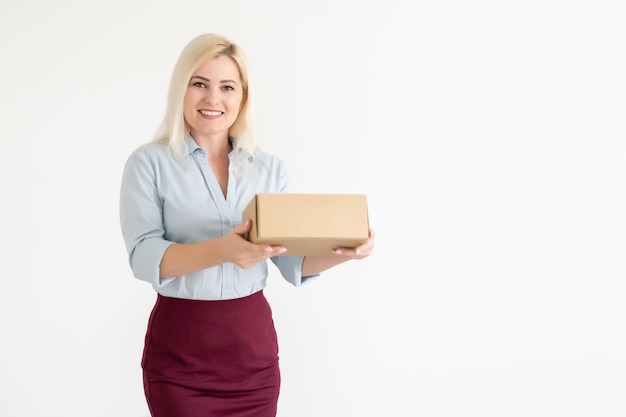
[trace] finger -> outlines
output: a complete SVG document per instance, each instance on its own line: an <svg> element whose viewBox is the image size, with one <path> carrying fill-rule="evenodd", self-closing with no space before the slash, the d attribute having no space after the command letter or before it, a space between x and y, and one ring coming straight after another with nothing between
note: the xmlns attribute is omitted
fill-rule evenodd
<svg viewBox="0 0 626 417"><path fill-rule="evenodd" d="M336 255L349 256L353 256L356 252L356 248L340 247L333 249L332 253Z"/></svg>
<svg viewBox="0 0 626 417"><path fill-rule="evenodd" d="M232 233L235 233L241 235L248 233L251 227L251 220L247 219L243 224L236 226L232 229Z"/></svg>
<svg viewBox="0 0 626 417"><path fill-rule="evenodd" d="M286 248L282 246L275 246L274 245L273 250L276 255L284 254L283 253L287 252L287 248Z"/></svg>
<svg viewBox="0 0 626 417"><path fill-rule="evenodd" d="M263 255L261 256L271 256L281 248L280 246L276 246L261 244L254 244L254 246L256 246L258 253L262 253Z"/></svg>
<svg viewBox="0 0 626 417"><path fill-rule="evenodd" d="M369 255L372 251L374 246L374 242L372 237L368 241L356 248L355 249L355 254L358 256L365 256Z"/></svg>
<svg viewBox="0 0 626 417"><path fill-rule="evenodd" d="M269 256L273 256L281 254L286 252L287 250L284 246L280 245L269 245L266 250L267 252L271 252L271 255Z"/></svg>

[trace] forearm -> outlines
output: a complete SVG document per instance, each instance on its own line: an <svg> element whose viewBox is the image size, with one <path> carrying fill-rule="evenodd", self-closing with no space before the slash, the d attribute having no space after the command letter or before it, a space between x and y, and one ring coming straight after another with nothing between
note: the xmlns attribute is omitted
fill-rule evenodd
<svg viewBox="0 0 626 417"><path fill-rule="evenodd" d="M329 256L305 256L302 266L302 276L304 277L313 275L318 274L335 266L345 262L349 260L350 258L334 255Z"/></svg>
<svg viewBox="0 0 626 417"><path fill-rule="evenodd" d="M218 265L227 261L220 250L220 245L217 239L190 244L174 244L168 247L164 254L160 264L160 278L171 278L192 273Z"/></svg>

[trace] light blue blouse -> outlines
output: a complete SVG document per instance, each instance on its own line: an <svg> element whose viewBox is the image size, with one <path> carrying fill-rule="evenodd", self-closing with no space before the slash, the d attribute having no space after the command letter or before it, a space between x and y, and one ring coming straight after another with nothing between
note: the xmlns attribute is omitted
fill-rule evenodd
<svg viewBox="0 0 626 417"><path fill-rule="evenodd" d="M240 167L235 167L233 151L229 156L230 160L228 190L225 198L204 152L189 135L186 139L188 152L184 160L176 159L166 144L147 143L131 153L124 168L121 187L119 212L122 233L129 257L130 266L135 277L150 283L159 294L170 297L209 300L233 299L250 295L264 288L268 277L268 263L264 261L251 268L243 269L232 263L225 263L187 275L164 279L159 278L159 266L165 250L173 243L192 243L217 238L225 235L236 226L242 223L242 211L257 193L286 192L288 186L287 173L283 162L275 156L259 151ZM286 280L297 287L310 277L301 277L302 256L278 256L270 258Z"/></svg>

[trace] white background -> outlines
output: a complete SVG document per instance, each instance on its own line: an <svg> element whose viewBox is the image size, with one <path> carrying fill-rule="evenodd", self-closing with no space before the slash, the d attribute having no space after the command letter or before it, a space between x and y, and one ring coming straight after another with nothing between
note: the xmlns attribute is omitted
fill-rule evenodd
<svg viewBox="0 0 626 417"><path fill-rule="evenodd" d="M117 208L121 171L130 150L151 139L162 117L170 74L179 52L192 37L210 31L235 39L248 52L254 73L260 146L286 160L295 192L367 193L378 246L373 257L339 266L308 287L292 288L272 270L267 295L273 307L280 341L283 380L279 417L622 417L626 415L626 219L626 2L617 0L437 1L162 1L1 0L0 7L0 289L0 414L4 417L147 417L139 364L147 318L155 297L150 286L132 277L120 233Z"/></svg>

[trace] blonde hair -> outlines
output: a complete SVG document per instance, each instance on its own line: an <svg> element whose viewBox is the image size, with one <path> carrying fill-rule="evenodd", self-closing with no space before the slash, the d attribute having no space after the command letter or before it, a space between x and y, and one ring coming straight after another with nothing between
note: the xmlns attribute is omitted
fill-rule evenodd
<svg viewBox="0 0 626 417"><path fill-rule="evenodd" d="M171 78L165 115L153 141L168 144L175 156L183 158L187 151L185 139L190 132L190 128L184 117L184 99L189 81L198 68L209 59L221 56L228 56L235 62L238 67L243 88L242 106L237 118L229 130L229 136L232 140L233 149L237 160L249 159L256 150L256 141L254 135L254 121L250 87L250 76L247 59L244 52L238 45L219 35L209 33L198 36L190 41L182 51L175 65Z"/></svg>

